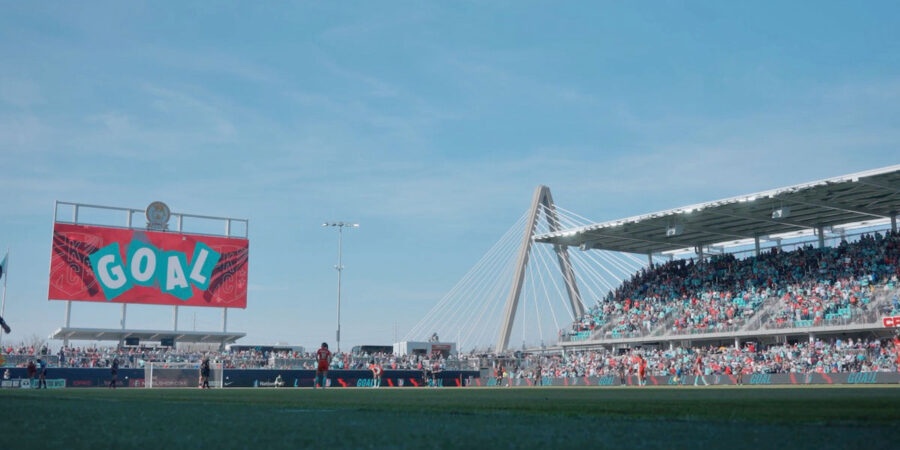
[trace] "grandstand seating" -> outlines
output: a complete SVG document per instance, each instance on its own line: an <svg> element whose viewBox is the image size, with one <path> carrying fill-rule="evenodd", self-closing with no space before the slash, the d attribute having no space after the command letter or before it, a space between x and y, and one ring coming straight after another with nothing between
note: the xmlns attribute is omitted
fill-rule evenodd
<svg viewBox="0 0 900 450"><path fill-rule="evenodd" d="M843 241L836 247L815 248L809 245L786 253L774 248L757 256L740 259L730 254L713 256L700 262L677 260L643 269L601 300L583 317L562 333L563 340L576 340L703 333L772 328L809 327L874 321L877 313L884 312L887 304L893 310L900 310L900 302L895 301L900 273L900 235L888 233L864 235L854 242Z"/></svg>

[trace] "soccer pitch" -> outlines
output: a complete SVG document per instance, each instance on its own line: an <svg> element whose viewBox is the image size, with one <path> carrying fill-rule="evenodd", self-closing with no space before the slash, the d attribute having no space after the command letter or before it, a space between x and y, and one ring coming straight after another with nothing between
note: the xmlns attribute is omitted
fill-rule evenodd
<svg viewBox="0 0 900 450"><path fill-rule="evenodd" d="M745 448L793 447L810 448L895 448L900 414L900 389L893 387L803 387L767 388L746 386L742 387L519 388L419 389L236 389L214 390L180 389L89 389L0 391L0 432L11 448L169 448L428 447L507 448L512 447L575 448L615 447L680 448L714 447Z"/></svg>

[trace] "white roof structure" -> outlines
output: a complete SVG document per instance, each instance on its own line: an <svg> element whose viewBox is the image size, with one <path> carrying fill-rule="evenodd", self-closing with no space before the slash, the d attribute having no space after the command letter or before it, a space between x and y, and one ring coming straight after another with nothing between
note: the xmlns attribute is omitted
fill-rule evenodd
<svg viewBox="0 0 900 450"><path fill-rule="evenodd" d="M752 244L758 239L763 241L814 234L818 229L826 234L887 224L894 220L900 208L900 164L887 167L816 181L611 221L536 235L533 241L570 246L579 246L582 250L597 249L644 254L673 253L705 246L730 247Z"/></svg>
<svg viewBox="0 0 900 450"><path fill-rule="evenodd" d="M246 336L246 333L238 332L226 332L155 330L139 330L88 328L63 327L57 329L49 339L75 340L114 341L134 337L143 342L158 342L162 339L172 338L176 343L216 343L224 345L233 343L239 339Z"/></svg>

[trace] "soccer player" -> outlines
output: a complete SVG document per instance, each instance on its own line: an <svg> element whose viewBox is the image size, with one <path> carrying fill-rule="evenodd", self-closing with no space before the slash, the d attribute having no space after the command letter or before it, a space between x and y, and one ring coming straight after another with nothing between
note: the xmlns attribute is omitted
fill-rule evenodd
<svg viewBox="0 0 900 450"><path fill-rule="evenodd" d="M695 377L694 386L699 386L698 381L702 381L706 385L708 386L708 382L705 380L703 362L702 358L702 354L698 353L697 360L696 360L694 369L695 373Z"/></svg>
<svg viewBox="0 0 900 450"><path fill-rule="evenodd" d="M422 371L423 385L431 386L432 380L432 369L430 364L424 364L421 369ZM499 380L498 385L499 387Z"/></svg>
<svg viewBox="0 0 900 450"><path fill-rule="evenodd" d="M46 376L47 366L46 362L39 358L37 361L39 376L38 390L42 387L47 390L46 380Z"/></svg>
<svg viewBox="0 0 900 450"><path fill-rule="evenodd" d="M200 380L201 382L199 387L202 389L209 389L210 363L208 358L204 357L202 360L200 368Z"/></svg>
<svg viewBox="0 0 900 450"><path fill-rule="evenodd" d="M27 373L29 380L29 385L33 387L33 380L37 372L37 369L34 361L30 359L27 365Z"/></svg>
<svg viewBox="0 0 900 450"><path fill-rule="evenodd" d="M638 358L638 362L639 386L646 386L646 372L647 362L643 357L639 355Z"/></svg>
<svg viewBox="0 0 900 450"><path fill-rule="evenodd" d="M432 365L431 376L431 387L438 387L438 377L442 371L442 369L439 360L435 359Z"/></svg>
<svg viewBox="0 0 900 450"><path fill-rule="evenodd" d="M327 343L323 342L320 349L316 352L317 368L315 382L315 387L325 388L329 367L333 357L333 354L329 351Z"/></svg>
<svg viewBox="0 0 900 450"><path fill-rule="evenodd" d="M373 388L377 388L380 387L382 374L382 366L373 360L370 368L373 374Z"/></svg>
<svg viewBox="0 0 900 450"><path fill-rule="evenodd" d="M114 358L110 367L110 376L111 376L108 388L114 389L116 388L118 373L119 364L117 358Z"/></svg>

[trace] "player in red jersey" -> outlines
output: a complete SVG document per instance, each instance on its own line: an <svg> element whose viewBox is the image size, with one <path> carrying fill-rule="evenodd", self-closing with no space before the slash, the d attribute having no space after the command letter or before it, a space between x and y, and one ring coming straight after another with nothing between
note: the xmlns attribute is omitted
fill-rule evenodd
<svg viewBox="0 0 900 450"><path fill-rule="evenodd" d="M694 386L698 386L698 381L702 381L707 387L709 385L705 378L704 373L704 366L702 356L703 355L698 353L694 368L695 376Z"/></svg>
<svg viewBox="0 0 900 450"><path fill-rule="evenodd" d="M639 384L641 386L646 386L646 374L647 362L643 357L639 355L638 358L638 362Z"/></svg>
<svg viewBox="0 0 900 450"><path fill-rule="evenodd" d="M328 349L328 344L323 342L321 348L316 353L317 367L315 383L315 387L326 387L327 374L329 369L329 366L333 356L331 352Z"/></svg>
<svg viewBox="0 0 900 450"><path fill-rule="evenodd" d="M380 387L382 374L382 369L381 365L377 363L373 360L370 365L370 369L373 375L373 383L372 388L376 388Z"/></svg>

